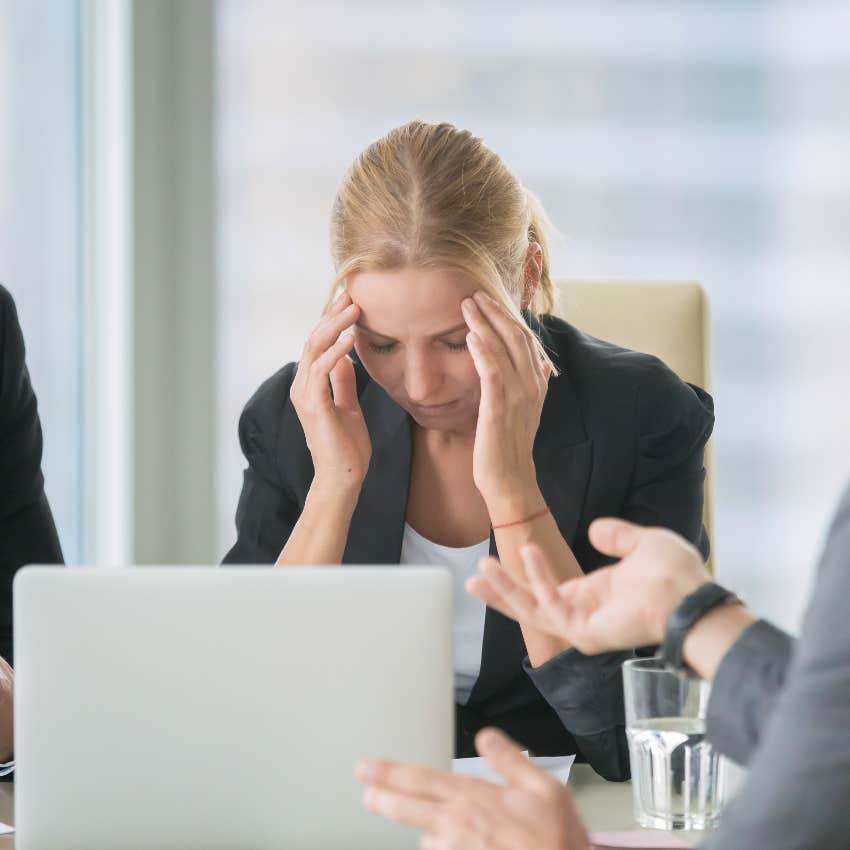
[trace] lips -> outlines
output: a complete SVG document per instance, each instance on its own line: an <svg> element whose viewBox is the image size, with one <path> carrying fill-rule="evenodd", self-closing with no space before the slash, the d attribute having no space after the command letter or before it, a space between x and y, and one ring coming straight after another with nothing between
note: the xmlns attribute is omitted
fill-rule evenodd
<svg viewBox="0 0 850 850"><path fill-rule="evenodd" d="M454 405L457 400L452 400L452 401L437 405L427 405L411 404L411 407L418 412L427 413L438 413L448 409Z"/></svg>

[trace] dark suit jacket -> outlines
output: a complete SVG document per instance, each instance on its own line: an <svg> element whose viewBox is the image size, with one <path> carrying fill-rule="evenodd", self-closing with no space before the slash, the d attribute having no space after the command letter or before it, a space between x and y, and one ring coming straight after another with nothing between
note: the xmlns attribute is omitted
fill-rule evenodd
<svg viewBox="0 0 850 850"><path fill-rule="evenodd" d="M12 598L12 584L15 572L23 565L33 563L62 563L62 554L52 515L44 491L44 482L41 470L42 434L35 397L25 363L25 348L14 302L9 292L0 285L0 654L13 665Z"/></svg>
<svg viewBox="0 0 850 850"><path fill-rule="evenodd" d="M563 535L585 572L607 562L588 542L587 529L594 517L613 516L669 527L695 543L706 556L709 544L702 523L704 469L702 452L713 426L713 401L704 391L684 383L658 359L594 339L555 317L544 316L540 323L528 317L562 374L550 382L533 451L540 489ZM457 754L472 755L474 734L483 723L499 725L539 755L578 751L604 776L614 779L629 778L620 665L626 653L587 657L571 649L534 670L529 666L519 625L489 608L486 613L481 670L467 706L457 708ZM291 362L262 384L243 410L239 426L240 443L248 462L236 515L237 541L225 558L226 563L274 563L302 511L314 472L297 413L288 398L297 364ZM410 418L356 362L358 393L373 445L372 459L351 524L343 559L344 564L397 564L400 560L411 460ZM497 554L492 534L491 553Z"/></svg>

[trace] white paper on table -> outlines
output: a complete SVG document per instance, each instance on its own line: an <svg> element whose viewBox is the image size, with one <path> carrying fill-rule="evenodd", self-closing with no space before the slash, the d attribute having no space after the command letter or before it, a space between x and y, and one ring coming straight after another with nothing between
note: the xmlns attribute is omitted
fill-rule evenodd
<svg viewBox="0 0 850 850"><path fill-rule="evenodd" d="M4 823L0 822L0 835L4 835L14 833L15 831L14 827L11 826Z"/></svg>
<svg viewBox="0 0 850 850"><path fill-rule="evenodd" d="M657 830L648 829L624 832L601 832L591 833L590 838L592 847L596 850L631 850L631 848L643 848L643 850L667 850L667 848L692 848L692 846L673 834Z"/></svg>
<svg viewBox="0 0 850 850"><path fill-rule="evenodd" d="M472 776L502 785L506 784L504 778L496 772L484 758L462 758L453 760L452 767L452 772L459 775ZM530 757L531 763L543 769L563 784L567 783L571 767L575 758L575 754L566 756L552 757ZM528 758L528 752L524 750L523 755Z"/></svg>

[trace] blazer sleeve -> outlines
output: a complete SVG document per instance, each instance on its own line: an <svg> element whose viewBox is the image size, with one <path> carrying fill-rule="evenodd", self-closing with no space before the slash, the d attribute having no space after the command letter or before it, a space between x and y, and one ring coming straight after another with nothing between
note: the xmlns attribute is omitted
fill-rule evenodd
<svg viewBox="0 0 850 850"><path fill-rule="evenodd" d="M704 477L703 450L714 423L712 398L702 390L684 383L656 358L650 358L641 383L637 386L632 437L636 442L633 476L621 513L623 518L645 525L660 525L678 532L699 547L704 557L708 556L708 539L702 522ZM626 780L630 775L625 726L621 664L635 653L631 651L605 653L597 656L587 656L574 649L570 649L534 669L526 657L524 668L539 692L558 714L567 729L572 733L581 752L598 773L609 780Z"/></svg>
<svg viewBox="0 0 850 850"><path fill-rule="evenodd" d="M762 619L748 627L724 656L713 681L707 711L707 733L714 747L720 752L742 765L748 765L759 743L764 725L773 712L777 697L784 687L794 648L794 639L782 630Z"/></svg>
<svg viewBox="0 0 850 850"><path fill-rule="evenodd" d="M278 447L285 409L296 367L294 363L286 366L261 386L247 404L240 417L238 431L240 445L247 462L243 475L243 483L236 511L237 540L222 561L226 564L273 564L287 541L301 513L301 508L284 481L277 461Z"/></svg>
<svg viewBox="0 0 850 850"><path fill-rule="evenodd" d="M62 564L63 557L54 521L44 490L44 481L41 469L42 435L36 399L25 363L25 346L15 306L10 294L0 286L0 434L0 655L13 666L12 587L15 572L26 564Z"/></svg>
<svg viewBox="0 0 850 850"><path fill-rule="evenodd" d="M697 546L704 558L708 557L710 545L703 520L705 468L704 463L704 450L714 426L714 407L712 397L699 387L685 383L660 364L639 386L636 398L636 458L632 482L622 513L622 518L644 525L660 526L673 530Z"/></svg>

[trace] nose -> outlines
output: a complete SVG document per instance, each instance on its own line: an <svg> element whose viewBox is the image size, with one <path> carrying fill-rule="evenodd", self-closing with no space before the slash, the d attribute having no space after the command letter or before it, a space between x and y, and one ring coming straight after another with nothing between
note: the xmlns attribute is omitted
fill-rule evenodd
<svg viewBox="0 0 850 850"><path fill-rule="evenodd" d="M439 391L442 380L442 371L438 358L431 356L426 352L418 352L412 349L408 355L405 365L404 384L408 399L415 404L422 404L439 403Z"/></svg>

